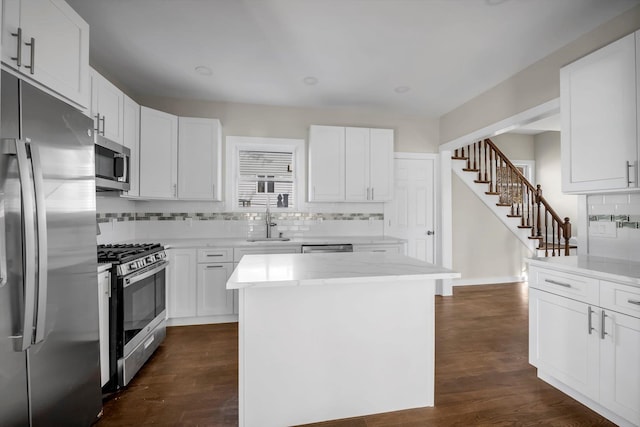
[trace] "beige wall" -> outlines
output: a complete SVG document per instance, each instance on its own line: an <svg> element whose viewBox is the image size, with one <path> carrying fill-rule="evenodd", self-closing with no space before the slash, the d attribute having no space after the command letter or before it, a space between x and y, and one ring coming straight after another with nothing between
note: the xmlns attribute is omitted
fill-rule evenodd
<svg viewBox="0 0 640 427"><path fill-rule="evenodd" d="M453 215L453 270L460 272L462 276L460 280L462 284L469 281L510 277L521 277L525 267L523 259L531 255L529 251L514 235L455 174L452 174L452 185L453 197L452 201Z"/></svg>
<svg viewBox="0 0 640 427"><path fill-rule="evenodd" d="M560 132L555 132L551 131L536 135L534 147L535 147L536 171L537 183L540 184L543 191L543 195L557 213L562 217L569 217L574 225L572 228L573 237L577 235L577 210L578 196L563 194L561 190L561 165L560 142Z"/></svg>
<svg viewBox="0 0 640 427"><path fill-rule="evenodd" d="M534 139L533 135L508 133L507 134L503 134L492 137L491 139L502 152L511 160L535 160Z"/></svg>
<svg viewBox="0 0 640 427"><path fill-rule="evenodd" d="M358 109L339 109L299 108L234 103L201 101L143 96L138 96L136 101L145 106L181 116L218 118L222 121L223 136L253 136L307 139L309 126L313 124L326 125L389 128L395 129L395 151L434 153L438 151L438 120L421 117Z"/></svg>
<svg viewBox="0 0 640 427"><path fill-rule="evenodd" d="M606 23L530 66L489 90L444 115L440 119L440 142L444 143L472 132L559 97L559 71L561 67L640 28L640 5L626 13Z"/></svg>

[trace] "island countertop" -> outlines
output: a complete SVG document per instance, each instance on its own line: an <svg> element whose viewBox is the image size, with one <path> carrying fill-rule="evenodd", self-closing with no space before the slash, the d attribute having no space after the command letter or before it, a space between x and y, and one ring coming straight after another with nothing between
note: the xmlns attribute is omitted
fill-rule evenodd
<svg viewBox="0 0 640 427"><path fill-rule="evenodd" d="M431 280L438 279L458 278L460 274L448 269L399 254L354 252L350 253L283 254L253 255L244 256L227 282L227 289L238 289L252 287L294 286L307 285L319 285L337 283L348 283L371 282L387 280L392 276L396 280L415 280L420 276Z"/></svg>

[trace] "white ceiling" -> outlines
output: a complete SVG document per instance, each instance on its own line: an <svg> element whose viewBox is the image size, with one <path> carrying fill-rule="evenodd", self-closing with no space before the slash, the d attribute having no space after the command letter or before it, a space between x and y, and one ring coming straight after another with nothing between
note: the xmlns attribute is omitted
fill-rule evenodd
<svg viewBox="0 0 640 427"><path fill-rule="evenodd" d="M640 0L125 0L66 0L91 26L91 63L135 93L182 98L288 106L368 108L437 118L603 23L639 4ZM209 67L212 75L200 75L194 69L199 66ZM305 77L317 78L317 85L304 84Z"/></svg>

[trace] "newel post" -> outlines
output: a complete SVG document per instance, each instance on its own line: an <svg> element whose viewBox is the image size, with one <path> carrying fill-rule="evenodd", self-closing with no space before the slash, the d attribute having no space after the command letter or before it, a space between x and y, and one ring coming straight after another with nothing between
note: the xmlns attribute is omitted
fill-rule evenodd
<svg viewBox="0 0 640 427"><path fill-rule="evenodd" d="M537 231L536 234L537 236L541 236L541 206L542 190L540 185L538 183L535 194L536 212L536 227Z"/></svg>
<svg viewBox="0 0 640 427"><path fill-rule="evenodd" d="M571 226L570 219L567 217L564 218L563 234L565 250L565 256L569 256L570 254L570 246L569 241L571 237Z"/></svg>

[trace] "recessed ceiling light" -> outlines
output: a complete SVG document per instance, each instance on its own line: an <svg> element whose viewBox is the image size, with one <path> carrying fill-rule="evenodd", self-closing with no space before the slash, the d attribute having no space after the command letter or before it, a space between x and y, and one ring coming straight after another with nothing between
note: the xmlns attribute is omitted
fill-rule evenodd
<svg viewBox="0 0 640 427"><path fill-rule="evenodd" d="M394 87L394 91L399 94L408 92L410 89L410 87L406 86L399 86L395 88Z"/></svg>
<svg viewBox="0 0 640 427"><path fill-rule="evenodd" d="M318 82L318 78L317 78L313 76L308 76L303 78L303 83L310 86L316 85Z"/></svg>
<svg viewBox="0 0 640 427"><path fill-rule="evenodd" d="M206 76L211 76L212 74L212 69L206 66L196 66L195 69L196 72L201 75Z"/></svg>

